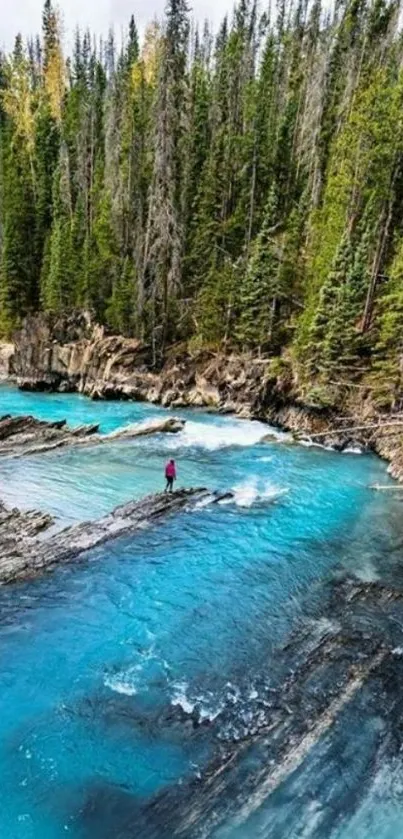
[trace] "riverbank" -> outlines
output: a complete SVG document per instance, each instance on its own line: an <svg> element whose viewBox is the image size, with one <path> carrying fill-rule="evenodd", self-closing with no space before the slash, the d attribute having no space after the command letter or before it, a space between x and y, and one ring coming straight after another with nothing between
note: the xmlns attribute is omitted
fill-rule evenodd
<svg viewBox="0 0 403 839"><path fill-rule="evenodd" d="M60 318L42 315L27 319L15 337L14 355L10 355L9 344L1 354L4 369L15 378L20 388L33 391L79 392L93 399L141 400L174 408L201 407L250 419L259 419L293 433L301 441L338 450L371 450L389 462L389 472L395 479L403 480L403 416L380 412L372 402L370 389L355 385L340 387L331 394L303 389L290 363L273 359L204 350L192 353L182 346L172 347L162 369L157 371L150 366L149 348L136 339L107 335L102 327L92 322L88 313L76 313Z"/></svg>

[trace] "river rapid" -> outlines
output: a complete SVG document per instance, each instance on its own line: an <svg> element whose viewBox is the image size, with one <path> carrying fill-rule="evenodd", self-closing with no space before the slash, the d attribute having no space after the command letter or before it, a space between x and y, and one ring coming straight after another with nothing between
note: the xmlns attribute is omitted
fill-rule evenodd
<svg viewBox="0 0 403 839"><path fill-rule="evenodd" d="M399 493L373 492L372 483L389 484L385 464L372 455L342 454L296 445L281 431L266 443L267 425L181 409L187 425L178 436L162 435L0 461L0 498L9 504L51 511L60 525L97 517L122 502L163 489L163 465L170 455L177 460L179 485L234 491L232 502L199 506L90 553L85 559L36 580L0 589L0 775L0 835L10 839L169 839L174 837L224 839L399 839L403 834L401 740L397 694L402 673L400 642L403 606L396 608L396 666L387 678L371 675L338 712L337 718L273 787L261 782L269 761L266 742L259 735L271 724L270 696L290 667L284 644L292 637L311 638L333 623L327 603L329 581L352 575L362 581L382 581L403 588L403 520ZM29 414L48 419L66 418L71 425L99 421L103 433L165 412L161 407L129 402L92 402L77 395L26 394L6 385L0 387L0 414ZM315 697L338 680L327 672L312 688ZM221 779L214 805L207 818L206 789ZM220 768L236 748L236 770L220 774Z"/></svg>

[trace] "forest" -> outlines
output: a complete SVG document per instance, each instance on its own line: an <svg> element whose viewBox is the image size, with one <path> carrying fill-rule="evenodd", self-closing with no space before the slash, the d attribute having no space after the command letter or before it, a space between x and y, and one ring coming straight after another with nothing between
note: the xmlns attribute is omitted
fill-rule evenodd
<svg viewBox="0 0 403 839"><path fill-rule="evenodd" d="M254 0L241 0L214 34L208 24L197 27L185 0L168 0L163 22L151 21L140 40L134 18L130 19L124 43L117 43L112 31L105 40L77 30L72 50L65 50L59 10L48 0L44 4L42 35L25 43L19 34L12 52L0 56L0 335L8 336L27 313L41 310L55 314L78 308L89 308L108 330L140 338L152 348L153 361L158 366L171 345L184 344L191 349L220 348L273 358L278 367L292 363L302 379L322 385L365 379L382 405L392 404L401 386L403 343L403 44L398 3L390 0L338 0L333 9L317 0L278 0L276 8L258 8Z"/></svg>

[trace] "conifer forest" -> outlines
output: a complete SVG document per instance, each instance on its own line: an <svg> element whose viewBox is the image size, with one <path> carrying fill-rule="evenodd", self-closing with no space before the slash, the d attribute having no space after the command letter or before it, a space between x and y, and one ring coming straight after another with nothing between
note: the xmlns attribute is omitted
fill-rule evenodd
<svg viewBox="0 0 403 839"><path fill-rule="evenodd" d="M27 313L40 310L57 313L87 307L110 331L138 337L152 346L156 364L174 344L242 351L276 359L279 367L290 362L311 382L355 381L364 375L385 405L400 382L403 344L403 42L398 3L393 0L338 0L333 8L316 0L278 0L277 7L258 7L253 0L241 0L216 32L195 22L185 0L168 0L164 20L151 22L140 39L134 18L130 19L123 43L111 34L103 40L77 30L71 50L65 47L58 9L45 0L42 35L26 42L17 34L13 51L0 57L0 334L7 337Z"/></svg>

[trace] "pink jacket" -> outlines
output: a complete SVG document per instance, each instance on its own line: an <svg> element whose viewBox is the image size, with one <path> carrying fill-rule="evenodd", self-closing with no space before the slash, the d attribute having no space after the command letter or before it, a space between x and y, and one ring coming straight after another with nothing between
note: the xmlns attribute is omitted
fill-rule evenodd
<svg viewBox="0 0 403 839"><path fill-rule="evenodd" d="M176 471L175 464L168 462L165 469L165 474L166 478L176 478Z"/></svg>

